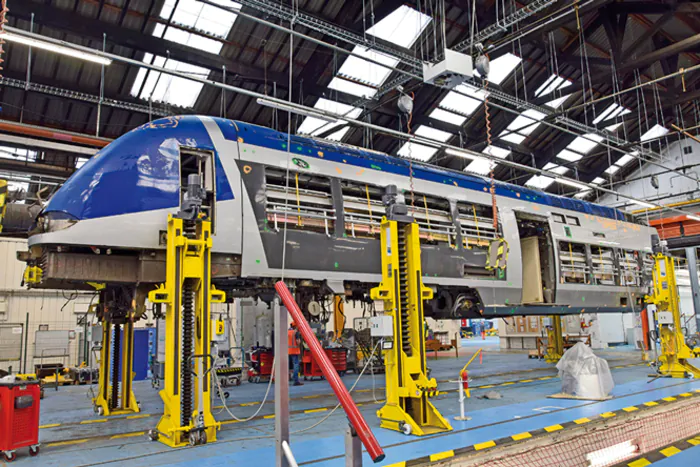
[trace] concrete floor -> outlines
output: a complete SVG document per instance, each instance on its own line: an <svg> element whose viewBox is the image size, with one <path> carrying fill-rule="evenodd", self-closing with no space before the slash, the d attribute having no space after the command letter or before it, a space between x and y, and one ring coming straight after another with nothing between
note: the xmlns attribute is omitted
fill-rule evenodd
<svg viewBox="0 0 700 467"><path fill-rule="evenodd" d="M386 465L459 446L472 444L568 420L581 414L597 413L633 404L636 399L651 400L649 393L662 397L700 387L700 383L666 379L647 382L648 368L639 364L639 353L626 350L597 352L609 361L616 384L612 400L600 403L587 401L546 399L547 395L559 392L561 385L553 365L527 358L526 354L500 351L497 338L467 340L458 360L453 353L445 353L436 360L429 358L428 364L444 393L432 401L453 426L455 432L437 437L415 438L380 428L375 412L380 406L375 400L383 399L384 375L363 375L353 396L387 454ZM67 386L55 391L48 389L42 403L40 436L42 451L38 458L30 458L20 450L16 465L35 466L150 465L226 466L274 465L274 409L272 391L258 418L246 423L232 423L231 418L222 408L217 409L217 419L225 422L216 443L194 448L170 449L161 444L148 441L143 433L155 426L162 411L161 399L148 381L135 382L134 389L143 409L143 413L130 417L99 417L92 412L89 386ZM337 402L325 380L290 388L292 403L291 431L306 430L292 437L291 443L299 464L311 463L315 466L342 466L344 450L343 432L347 422L341 408L318 426L308 429L326 416ZM471 399L467 401L467 411L474 418L466 423L452 420L459 412L456 384L445 382L457 378L457 371L480 346L485 348L482 364L476 360L470 368L473 390ZM229 389L230 397L227 403L236 417L245 418L257 411L268 384L244 383L239 387ZM498 401L478 398L488 390L497 390L504 397ZM343 379L348 387L354 383L356 376L348 373ZM367 457L365 465L373 465ZM682 453L687 457L692 449Z"/></svg>

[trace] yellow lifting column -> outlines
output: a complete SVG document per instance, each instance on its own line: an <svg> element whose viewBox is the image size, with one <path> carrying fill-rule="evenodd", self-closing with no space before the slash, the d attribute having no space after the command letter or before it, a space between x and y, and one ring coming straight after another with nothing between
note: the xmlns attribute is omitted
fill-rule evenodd
<svg viewBox="0 0 700 467"><path fill-rule="evenodd" d="M655 262L653 270L653 295L645 297L648 307L648 311L654 312L655 320L657 324L661 346L661 350L659 358L660 365L657 370L661 375L677 378L684 378L691 375L695 378L700 377L700 370L688 362L687 359L695 358L691 350L686 344L682 329L683 325L680 312L680 300L677 287L673 258L662 253L657 253L654 258Z"/></svg>
<svg viewBox="0 0 700 467"><path fill-rule="evenodd" d="M101 321L102 331L102 340L100 354L98 391L96 397L92 399L94 411L100 415L108 416L140 412L140 407L135 397L132 387L134 374L133 367L134 341L134 315L135 311L132 306L131 295L128 290L119 287L107 288L100 286L98 310L97 315Z"/></svg>
<svg viewBox="0 0 700 467"><path fill-rule="evenodd" d="M397 194L395 186L389 186L384 197L387 215L381 221L382 283L369 294L373 300L384 300L384 315L391 315L393 322L393 342L385 342L383 353L386 371L386 403L377 413L383 427L419 436L453 430L450 425L427 398L437 394L437 381L433 378L429 379L427 375L424 326L423 301L432 298L433 290L423 285L421 268L419 228L412 218L406 215L407 210L402 197Z"/></svg>

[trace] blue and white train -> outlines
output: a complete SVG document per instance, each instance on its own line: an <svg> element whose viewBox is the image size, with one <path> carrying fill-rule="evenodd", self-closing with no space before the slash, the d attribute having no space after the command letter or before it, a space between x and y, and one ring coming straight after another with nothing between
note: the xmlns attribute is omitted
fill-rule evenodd
<svg viewBox="0 0 700 467"><path fill-rule="evenodd" d="M626 310L639 301L649 286L652 228L629 221L622 211L504 183L496 182L497 227L494 227L489 179L414 162L411 181L409 161L369 150L306 137L292 136L289 148L287 134L256 125L206 116L182 116L158 120L144 125L115 140L87 162L56 192L42 211L29 238L30 250L20 258L43 269L42 287L75 289L91 281L131 285L145 293L164 278L164 236L167 214L179 210L182 163L196 154L211 157L211 191L215 198L213 276L219 286L238 296L270 294L271 284L282 275L316 297L332 292L360 298L380 279L379 225L384 209L380 199L387 185L395 185L404 191L407 202L421 229L424 282L435 289L435 297L426 308L426 315L438 318L476 317L487 308L493 317L549 307L576 311ZM506 270L486 268L489 247L495 239L504 239L510 249Z"/></svg>

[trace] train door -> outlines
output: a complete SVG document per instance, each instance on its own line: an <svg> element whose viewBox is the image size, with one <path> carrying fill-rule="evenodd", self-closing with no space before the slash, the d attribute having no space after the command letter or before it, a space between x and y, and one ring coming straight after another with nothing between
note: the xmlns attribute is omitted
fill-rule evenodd
<svg viewBox="0 0 700 467"><path fill-rule="evenodd" d="M555 298L556 276L553 243L549 223L547 217L516 211L516 216L521 245L521 258L523 283L522 284L522 298L521 303L553 303Z"/></svg>

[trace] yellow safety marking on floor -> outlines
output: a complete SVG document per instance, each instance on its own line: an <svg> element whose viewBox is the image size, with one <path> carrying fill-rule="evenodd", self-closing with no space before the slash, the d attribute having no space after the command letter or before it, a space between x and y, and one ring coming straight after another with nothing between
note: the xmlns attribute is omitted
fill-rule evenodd
<svg viewBox="0 0 700 467"><path fill-rule="evenodd" d="M125 417L128 419L136 419L147 418L153 416L150 414L141 414L137 415L134 415Z"/></svg>
<svg viewBox="0 0 700 467"><path fill-rule="evenodd" d="M275 415L273 414L269 415L267 415L262 418L266 419L271 419L275 417Z"/></svg>
<svg viewBox="0 0 700 467"><path fill-rule="evenodd" d="M535 381L532 379L526 379L528 380L524 380L518 381L521 383L527 383Z"/></svg>
<svg viewBox="0 0 700 467"><path fill-rule="evenodd" d="M592 421L588 418L583 418L575 420L574 419L574 423L579 424L583 424L591 422Z"/></svg>
<svg viewBox="0 0 700 467"><path fill-rule="evenodd" d="M682 451L673 446L658 451L662 454L667 457L670 457L681 452Z"/></svg>
<svg viewBox="0 0 700 467"><path fill-rule="evenodd" d="M700 393L700 389L697 389L694 391Z"/></svg>
<svg viewBox="0 0 700 467"><path fill-rule="evenodd" d="M663 400L668 402L672 402L678 400L674 397L666 397L661 400Z"/></svg>
<svg viewBox="0 0 700 467"><path fill-rule="evenodd" d="M55 424L51 424L43 425L39 426L40 429L52 428L61 426L60 422Z"/></svg>
<svg viewBox="0 0 700 467"><path fill-rule="evenodd" d="M548 380L554 378L551 376L548 376L544 377L538 378L538 380Z"/></svg>
<svg viewBox="0 0 700 467"><path fill-rule="evenodd" d="M612 412L606 412L599 415L603 418L608 418L616 416L616 414Z"/></svg>
<svg viewBox="0 0 700 467"><path fill-rule="evenodd" d="M651 407L659 405L658 404L658 403L654 401L648 401L650 402L646 402L642 405L648 406L646 407Z"/></svg>
<svg viewBox="0 0 700 467"><path fill-rule="evenodd" d="M130 433L115 435L109 438L112 439L120 439L125 438L136 437L145 435L145 432L137 432L133 433Z"/></svg>
<svg viewBox="0 0 700 467"><path fill-rule="evenodd" d="M692 394L690 393L682 393L680 394L679 395L679 396L684 397L692 397Z"/></svg>
<svg viewBox="0 0 700 467"><path fill-rule="evenodd" d="M255 402L243 403L240 404L241 407L245 407L250 406L260 405L260 402L258 401Z"/></svg>
<svg viewBox="0 0 700 467"><path fill-rule="evenodd" d="M307 399L318 398L322 396L320 395L309 395L307 396L302 396L303 399Z"/></svg>
<svg viewBox="0 0 700 467"><path fill-rule="evenodd" d="M226 425L235 423L239 423L241 421L237 420L227 420L220 422L222 425Z"/></svg>
<svg viewBox="0 0 700 467"><path fill-rule="evenodd" d="M326 408L319 408L315 409L312 409L304 410L304 413L312 413L323 412L329 410Z"/></svg>
<svg viewBox="0 0 700 467"><path fill-rule="evenodd" d="M80 424L87 424L100 423L104 423L108 421L108 419L93 419L91 420L85 420L80 422Z"/></svg>
<svg viewBox="0 0 700 467"><path fill-rule="evenodd" d="M363 403L356 403L356 407L357 405L358 407L364 405Z"/></svg>
<svg viewBox="0 0 700 467"><path fill-rule="evenodd" d="M360 389L358 390L354 391L356 392L369 392L372 390L370 389Z"/></svg>
<svg viewBox="0 0 700 467"><path fill-rule="evenodd" d="M496 443L493 441L487 441L487 442L476 444L474 445L474 449L478 451L496 446Z"/></svg>
<svg viewBox="0 0 700 467"><path fill-rule="evenodd" d="M445 395L449 393L448 391L438 391L437 395Z"/></svg>
<svg viewBox="0 0 700 467"><path fill-rule="evenodd" d="M629 467L645 467L652 464L648 460L644 458L640 458L640 459L634 461L627 464L628 466Z"/></svg>
<svg viewBox="0 0 700 467"><path fill-rule="evenodd" d="M556 425L549 426L544 428L545 431L550 432L550 433L555 431L562 430L563 428L563 426L558 424Z"/></svg>
<svg viewBox="0 0 700 467"><path fill-rule="evenodd" d="M455 455L453 450L448 450L450 451L446 451L430 455L430 461L436 461L445 459L453 457Z"/></svg>
<svg viewBox="0 0 700 467"><path fill-rule="evenodd" d="M500 386L504 386L511 385L515 384L515 382L504 382L506 383L501 383Z"/></svg>
<svg viewBox="0 0 700 467"><path fill-rule="evenodd" d="M533 436L528 432L525 432L511 436L511 438L515 441L531 438Z"/></svg>
<svg viewBox="0 0 700 467"><path fill-rule="evenodd" d="M406 462L404 461L402 461L400 462L388 465L385 467L404 467L406 466Z"/></svg>
<svg viewBox="0 0 700 467"><path fill-rule="evenodd" d="M688 443L694 446L696 446L700 444L700 436L687 440Z"/></svg>
<svg viewBox="0 0 700 467"><path fill-rule="evenodd" d="M483 389L492 388L496 386L494 385L486 385L484 386L480 386L474 389Z"/></svg>
<svg viewBox="0 0 700 467"><path fill-rule="evenodd" d="M47 444L47 447L53 447L69 445L81 444L86 442L90 440L87 439L80 439L76 440L73 440L60 442L56 442Z"/></svg>
<svg viewBox="0 0 700 467"><path fill-rule="evenodd" d="M639 410L639 408L634 406L629 406L631 407L624 407L622 410L626 412L631 412Z"/></svg>

